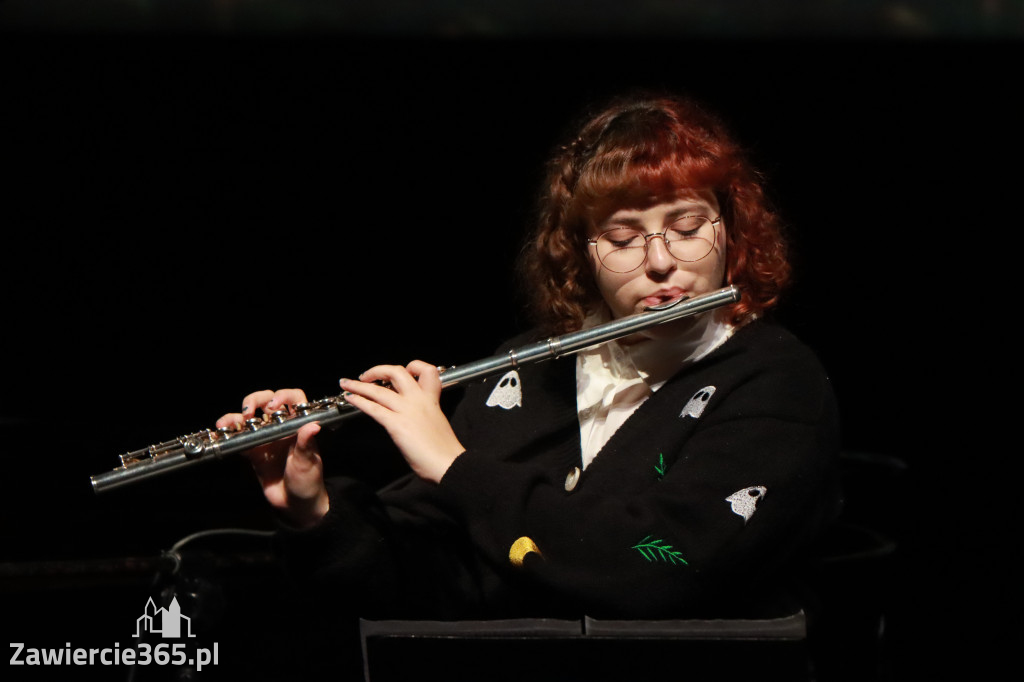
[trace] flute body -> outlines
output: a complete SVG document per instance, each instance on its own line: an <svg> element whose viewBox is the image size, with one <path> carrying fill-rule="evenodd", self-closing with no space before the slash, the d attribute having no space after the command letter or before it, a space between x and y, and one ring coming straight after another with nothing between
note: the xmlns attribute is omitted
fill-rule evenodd
<svg viewBox="0 0 1024 682"><path fill-rule="evenodd" d="M240 428L207 429L119 456L122 463L113 470L90 478L94 492L98 493L145 480L173 471L211 461L294 435L304 425L313 421L334 428L344 420L362 413L346 402L343 394L293 406L265 417L250 419ZM590 328L554 337L471 363L445 369L441 373L442 387L448 387L480 379L525 365L575 353L611 340L615 340L657 325L699 314L740 300L740 291L733 285L694 297L679 299L652 307L643 312Z"/></svg>

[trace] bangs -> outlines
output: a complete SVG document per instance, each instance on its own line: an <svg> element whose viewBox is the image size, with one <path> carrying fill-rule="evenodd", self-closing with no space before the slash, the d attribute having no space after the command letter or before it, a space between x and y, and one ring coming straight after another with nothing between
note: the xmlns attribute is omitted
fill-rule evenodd
<svg viewBox="0 0 1024 682"><path fill-rule="evenodd" d="M637 126L621 133L631 133L626 140L623 134L607 136L580 170L573 196L573 215L587 223L599 223L616 210L623 208L639 209L674 199L687 191L718 190L725 187L730 164L724 149L711 149L711 144L694 136L689 136L671 126Z"/></svg>

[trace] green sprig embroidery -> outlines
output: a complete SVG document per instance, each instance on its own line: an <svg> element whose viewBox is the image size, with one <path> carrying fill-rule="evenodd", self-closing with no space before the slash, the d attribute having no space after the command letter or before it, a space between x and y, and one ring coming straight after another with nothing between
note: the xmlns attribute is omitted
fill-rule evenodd
<svg viewBox="0 0 1024 682"><path fill-rule="evenodd" d="M647 561L652 562L663 561L672 564L680 563L688 566L688 562L682 558L681 553L661 539L654 539L649 535L632 547L641 553Z"/></svg>
<svg viewBox="0 0 1024 682"><path fill-rule="evenodd" d="M663 453L659 453L659 464L656 466L654 468L657 474L658 479L661 479L664 475L666 470L665 466Z"/></svg>

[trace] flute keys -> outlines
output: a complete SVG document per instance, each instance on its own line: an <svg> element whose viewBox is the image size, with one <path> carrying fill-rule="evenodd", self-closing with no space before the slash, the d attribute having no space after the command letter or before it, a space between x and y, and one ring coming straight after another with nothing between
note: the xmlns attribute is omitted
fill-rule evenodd
<svg viewBox="0 0 1024 682"><path fill-rule="evenodd" d="M255 431L259 429L263 424L263 420L258 418L252 418L245 421L245 427L251 431Z"/></svg>
<svg viewBox="0 0 1024 682"><path fill-rule="evenodd" d="M150 451L151 448L145 448L121 455L120 454L121 467L127 467L139 463L145 460L151 459L152 455Z"/></svg>
<svg viewBox="0 0 1024 682"><path fill-rule="evenodd" d="M201 438L197 436L189 436L181 443L187 459L193 459L201 455L205 449Z"/></svg>

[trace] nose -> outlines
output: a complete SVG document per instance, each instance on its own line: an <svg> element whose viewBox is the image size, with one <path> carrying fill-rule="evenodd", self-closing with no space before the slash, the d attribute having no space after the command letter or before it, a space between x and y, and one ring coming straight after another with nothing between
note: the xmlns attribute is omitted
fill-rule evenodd
<svg viewBox="0 0 1024 682"><path fill-rule="evenodd" d="M655 234L648 237L647 256L645 267L648 272L666 273L675 267L676 261L670 252L662 234Z"/></svg>

